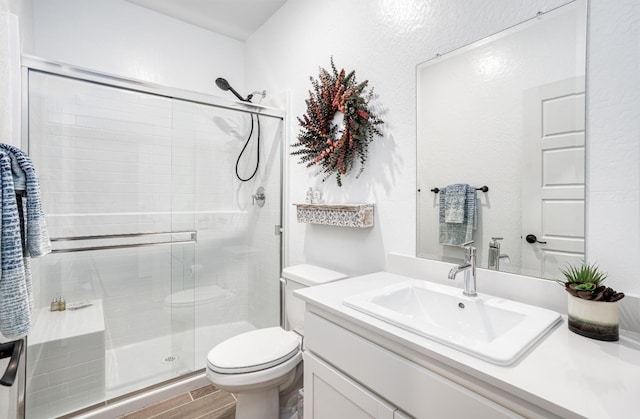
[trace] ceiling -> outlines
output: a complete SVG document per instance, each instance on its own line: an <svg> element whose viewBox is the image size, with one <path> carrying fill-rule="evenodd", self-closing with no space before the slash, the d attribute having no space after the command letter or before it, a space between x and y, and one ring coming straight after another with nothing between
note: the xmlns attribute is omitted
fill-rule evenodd
<svg viewBox="0 0 640 419"><path fill-rule="evenodd" d="M239 40L244 41L275 13L287 0L125 0L131 3L226 36Z"/></svg>

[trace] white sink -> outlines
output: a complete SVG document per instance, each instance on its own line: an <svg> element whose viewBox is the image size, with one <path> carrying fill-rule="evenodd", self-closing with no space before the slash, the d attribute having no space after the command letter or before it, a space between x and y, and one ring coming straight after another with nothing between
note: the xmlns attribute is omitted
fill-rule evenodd
<svg viewBox="0 0 640 419"><path fill-rule="evenodd" d="M480 294L476 297L463 296L461 289L413 279L346 298L343 303L347 306L399 327L447 345L498 365L509 365L516 361L523 353L540 339L561 320L561 316L553 311L492 296Z"/></svg>

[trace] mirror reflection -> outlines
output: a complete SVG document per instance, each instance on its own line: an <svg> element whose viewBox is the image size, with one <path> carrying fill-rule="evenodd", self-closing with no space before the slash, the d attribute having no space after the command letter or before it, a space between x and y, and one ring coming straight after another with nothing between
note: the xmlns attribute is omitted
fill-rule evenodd
<svg viewBox="0 0 640 419"><path fill-rule="evenodd" d="M584 200L586 3L577 1L532 18L508 30L428 61L417 66L417 151L418 157L417 257L457 262L464 258L463 242L473 240L477 251L477 264L481 267L546 278L557 278L566 262L579 263L584 256Z"/></svg>

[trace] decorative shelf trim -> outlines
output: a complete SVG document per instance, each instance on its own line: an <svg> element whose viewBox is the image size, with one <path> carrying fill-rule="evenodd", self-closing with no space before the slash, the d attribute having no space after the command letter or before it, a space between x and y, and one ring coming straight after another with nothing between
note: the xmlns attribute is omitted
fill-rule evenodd
<svg viewBox="0 0 640 419"><path fill-rule="evenodd" d="M298 222L346 227L363 228L373 227L374 204L294 204L297 208L297 218Z"/></svg>

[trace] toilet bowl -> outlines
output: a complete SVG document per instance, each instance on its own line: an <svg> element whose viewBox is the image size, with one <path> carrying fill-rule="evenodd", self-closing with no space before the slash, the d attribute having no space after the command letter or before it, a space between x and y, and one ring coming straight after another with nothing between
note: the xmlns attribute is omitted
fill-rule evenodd
<svg viewBox="0 0 640 419"><path fill-rule="evenodd" d="M217 388L236 394L236 419L260 418L267 419L279 418L280 394L289 393L302 373L302 345L304 302L293 295L293 290L346 278L344 274L315 266L305 264L284 268L282 275L284 286L285 323L290 330L280 327L273 327L247 332L228 339L211 349L207 356L206 376Z"/></svg>

